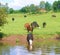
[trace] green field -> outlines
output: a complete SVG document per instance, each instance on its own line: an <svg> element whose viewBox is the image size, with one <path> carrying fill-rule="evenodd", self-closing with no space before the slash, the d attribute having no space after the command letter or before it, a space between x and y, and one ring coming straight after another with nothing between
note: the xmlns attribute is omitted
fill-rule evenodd
<svg viewBox="0 0 60 55"><path fill-rule="evenodd" d="M37 22L40 26L42 28L38 29L39 28L34 29L33 35L34 34L55 34L56 32L60 32L60 13L54 13L53 14L57 15L55 16L57 17L52 17L52 13L48 13L44 14L31 14L30 16L28 13L26 18L25 19L24 14L9 14L7 18L8 24L5 24L4 27L1 28L1 32L5 33L6 34L27 34L27 32L24 27L24 24L28 22L30 23L34 21L38 21ZM46 22L47 24L46 28L43 28L42 25L43 22ZM16 18L15 19L15 21L12 21L12 17Z"/></svg>

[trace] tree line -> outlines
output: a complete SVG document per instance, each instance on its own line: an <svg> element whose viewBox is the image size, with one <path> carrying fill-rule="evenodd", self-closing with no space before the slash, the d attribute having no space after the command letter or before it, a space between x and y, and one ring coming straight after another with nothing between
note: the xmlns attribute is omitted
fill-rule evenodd
<svg viewBox="0 0 60 55"><path fill-rule="evenodd" d="M7 2L5 6L2 7L5 7L7 11L7 13L11 13L9 14L14 13L32 13L32 14L44 12L48 12L52 10L54 12L60 12L60 1L58 0L59 1L54 1L53 4L48 3L50 2L41 1L39 5L33 5L35 4L28 5L24 7L22 7L22 8L18 10L14 10L13 8L9 8L8 5L8 4ZM0 4L0 9L2 6L0 2Z"/></svg>
<svg viewBox="0 0 60 55"><path fill-rule="evenodd" d="M30 6L28 5L18 10L15 10L12 8L9 9L9 13L21 13L19 12L24 13L32 13L32 14L44 12L48 12L52 10L54 12L60 12L60 1L58 0L59 1L54 1L53 4L48 3L50 2L41 1L39 5L37 5L31 4Z"/></svg>

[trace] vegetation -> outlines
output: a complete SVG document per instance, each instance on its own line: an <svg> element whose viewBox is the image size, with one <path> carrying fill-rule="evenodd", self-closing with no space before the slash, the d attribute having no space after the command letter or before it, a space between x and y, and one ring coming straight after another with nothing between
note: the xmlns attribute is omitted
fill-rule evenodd
<svg viewBox="0 0 60 55"><path fill-rule="evenodd" d="M8 13L12 14L13 13L30 13L28 14L32 13L30 14L35 14L39 13L40 14L42 9L43 13L44 11L47 12L51 11L56 12L60 12L60 1L58 0L59 1L54 1L53 4L48 3L50 2L41 1L39 5L33 5L35 4L28 5L24 7L22 7L22 8L18 10L14 10L13 8L9 8L9 9Z"/></svg>
<svg viewBox="0 0 60 55"><path fill-rule="evenodd" d="M6 22L7 12L7 8L5 7L1 7L1 4L0 6L0 26L3 26L7 21Z"/></svg>
<svg viewBox="0 0 60 55"><path fill-rule="evenodd" d="M60 12L60 1L55 1L53 4L53 11L56 12Z"/></svg>
<svg viewBox="0 0 60 55"><path fill-rule="evenodd" d="M16 43L20 42L19 41L18 37L17 39L16 37Z"/></svg>
<svg viewBox="0 0 60 55"><path fill-rule="evenodd" d="M0 41L4 36L5 34L1 32L0 33Z"/></svg>
<svg viewBox="0 0 60 55"><path fill-rule="evenodd" d="M29 22L30 23L34 21L37 21L41 28L41 29L38 29L38 28L34 29L34 32L33 32L34 34L55 34L56 32L59 32L60 29L60 24L59 23L60 21L59 21L60 19L59 19L60 18L59 15L60 15L60 13L54 13L54 12L58 12L59 11L60 12L59 10L60 10L60 5L59 4L60 4L60 1L56 1L52 5L49 2L46 2L46 3L44 1L41 1L40 4L37 6L33 4L31 4L30 6L26 6L22 8L20 10L15 10L13 8L10 8L7 6L5 8L0 8L0 11L2 11L0 12L1 14L0 14L0 19L2 19L0 20L0 26L2 26L3 24L5 24L4 28L2 28L2 32L6 33L6 34L26 34L28 32L25 30L24 25L25 23ZM46 25L46 28L43 28L42 25L43 22L46 22L47 25ZM46 10L48 13L46 13L45 12L43 14L40 14L42 8L42 10ZM7 17L8 24L5 24L6 21L6 17ZM15 18L14 22L12 21L12 18ZM56 15L56 17L52 17L52 15ZM8 17L7 17L7 13L9 13ZM28 16L25 18L24 15ZM19 13L19 14L16 14L16 13ZM49 11L52 11L52 12ZM1 20L3 20L1 21ZM8 8L8 9L7 9ZM57 11L58 10L58 11ZM53 13L52 12L53 12ZM38 14L39 13L39 14ZM2 23L2 24L1 24Z"/></svg>
<svg viewBox="0 0 60 55"><path fill-rule="evenodd" d="M46 2L45 5L45 9L48 11L50 11L52 8L51 4L48 2Z"/></svg>
<svg viewBox="0 0 60 55"><path fill-rule="evenodd" d="M29 22L30 23L34 21L36 21L39 25L41 29L36 28L36 30L35 28L33 33L36 34L55 34L55 33L60 31L60 15L59 17L60 13L54 13L53 14L57 15L55 16L57 17L52 17L52 13L48 13L45 14L40 14L30 15L26 14L27 16L25 19L24 14L9 14L7 19L8 23L9 24L5 24L4 28L2 28L2 32L6 33L7 34L27 34L27 31L25 29L24 24ZM43 27L42 23L45 22L46 22L46 28L43 28ZM12 21L12 17L16 18L15 19L14 22ZM9 18L9 19L8 20L8 18Z"/></svg>

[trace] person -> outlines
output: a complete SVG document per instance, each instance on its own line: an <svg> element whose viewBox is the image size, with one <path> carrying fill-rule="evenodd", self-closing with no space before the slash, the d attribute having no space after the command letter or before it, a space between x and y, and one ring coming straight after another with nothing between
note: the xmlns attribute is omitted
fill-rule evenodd
<svg viewBox="0 0 60 55"><path fill-rule="evenodd" d="M32 32L29 32L27 35L27 39L28 45L32 45L33 40L33 36Z"/></svg>
<svg viewBox="0 0 60 55"><path fill-rule="evenodd" d="M27 35L27 39L28 45L28 49L30 52L33 48L33 36L32 32L29 32Z"/></svg>

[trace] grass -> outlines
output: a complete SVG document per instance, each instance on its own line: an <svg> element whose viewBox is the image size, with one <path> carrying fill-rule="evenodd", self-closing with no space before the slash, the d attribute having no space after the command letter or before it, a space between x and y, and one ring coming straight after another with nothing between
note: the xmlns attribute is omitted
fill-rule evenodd
<svg viewBox="0 0 60 55"><path fill-rule="evenodd" d="M27 32L24 27L24 24L28 22L30 23L34 21L37 21L41 28L41 29L36 28L36 30L35 28L33 33L38 35L45 34L55 34L56 32L60 32L60 13L53 13L57 16L56 17L52 17L52 13L47 13L45 14L37 14L33 15L35 14L29 15L27 13L27 17L24 17L24 14L9 14L7 18L8 24L5 24L4 27L1 28L1 32L2 32L9 35L10 34L27 34ZM44 22L48 23L47 24L46 28L42 28L42 23ZM16 18L15 19L15 21L12 21L12 17Z"/></svg>

